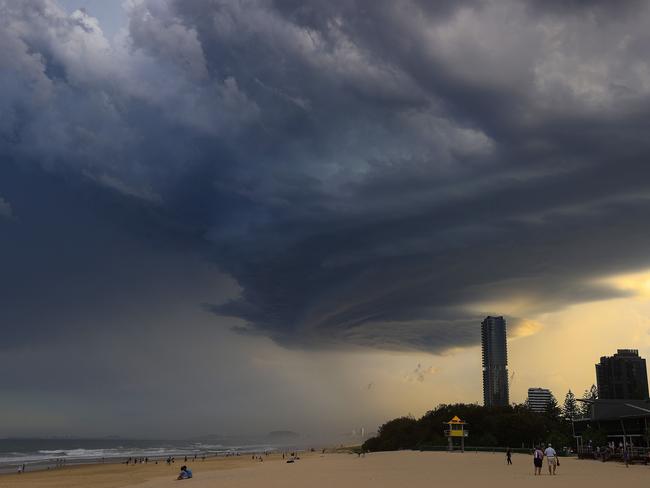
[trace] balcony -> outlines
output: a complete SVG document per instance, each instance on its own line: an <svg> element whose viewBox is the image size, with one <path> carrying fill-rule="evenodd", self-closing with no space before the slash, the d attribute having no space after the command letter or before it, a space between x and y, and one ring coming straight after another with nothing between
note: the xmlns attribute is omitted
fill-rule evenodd
<svg viewBox="0 0 650 488"><path fill-rule="evenodd" d="M444 432L445 437L468 437L469 433L469 431L465 430L459 430L451 429L453 430L445 429Z"/></svg>

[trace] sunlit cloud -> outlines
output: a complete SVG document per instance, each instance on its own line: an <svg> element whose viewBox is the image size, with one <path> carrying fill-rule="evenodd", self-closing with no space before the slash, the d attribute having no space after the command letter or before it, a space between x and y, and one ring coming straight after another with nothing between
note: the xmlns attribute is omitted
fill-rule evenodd
<svg viewBox="0 0 650 488"><path fill-rule="evenodd" d="M527 319L520 319L515 321L510 327L509 332L509 339L517 339L534 335L539 333L543 329L543 325L539 321Z"/></svg>
<svg viewBox="0 0 650 488"><path fill-rule="evenodd" d="M617 275L600 280L603 284L612 286L617 289L630 293L634 298L644 300L650 298L650 270L645 270L633 273Z"/></svg>

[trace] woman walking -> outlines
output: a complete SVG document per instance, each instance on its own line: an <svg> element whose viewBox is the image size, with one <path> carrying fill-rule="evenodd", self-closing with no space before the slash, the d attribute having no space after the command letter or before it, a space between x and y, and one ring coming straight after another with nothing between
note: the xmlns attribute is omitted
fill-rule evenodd
<svg viewBox="0 0 650 488"><path fill-rule="evenodd" d="M534 451L534 474L537 475L541 475L541 471L543 466L543 460L544 454L540 447L536 447Z"/></svg>

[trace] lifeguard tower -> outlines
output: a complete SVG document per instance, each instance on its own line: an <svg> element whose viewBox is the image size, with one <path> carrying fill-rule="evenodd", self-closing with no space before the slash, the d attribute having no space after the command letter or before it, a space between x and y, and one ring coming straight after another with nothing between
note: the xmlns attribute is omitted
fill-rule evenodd
<svg viewBox="0 0 650 488"><path fill-rule="evenodd" d="M448 440L448 450L453 452L454 448L454 439L459 437L460 441L460 448L461 452L464 452L464 440L469 434L467 427L468 424L460 419L458 416L454 416L449 422L444 422L445 428L444 433Z"/></svg>

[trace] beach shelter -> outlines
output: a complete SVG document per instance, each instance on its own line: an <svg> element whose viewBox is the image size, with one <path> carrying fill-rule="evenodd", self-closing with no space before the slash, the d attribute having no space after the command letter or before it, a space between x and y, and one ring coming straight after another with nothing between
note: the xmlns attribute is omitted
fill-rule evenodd
<svg viewBox="0 0 650 488"><path fill-rule="evenodd" d="M449 445L448 446L449 451L453 451L455 442L453 440L457 438L460 439L460 448L461 452L464 452L464 438L469 436L469 432L467 428L468 424L460 419L458 416L454 416L450 421L444 422L445 428L444 433L448 440Z"/></svg>

